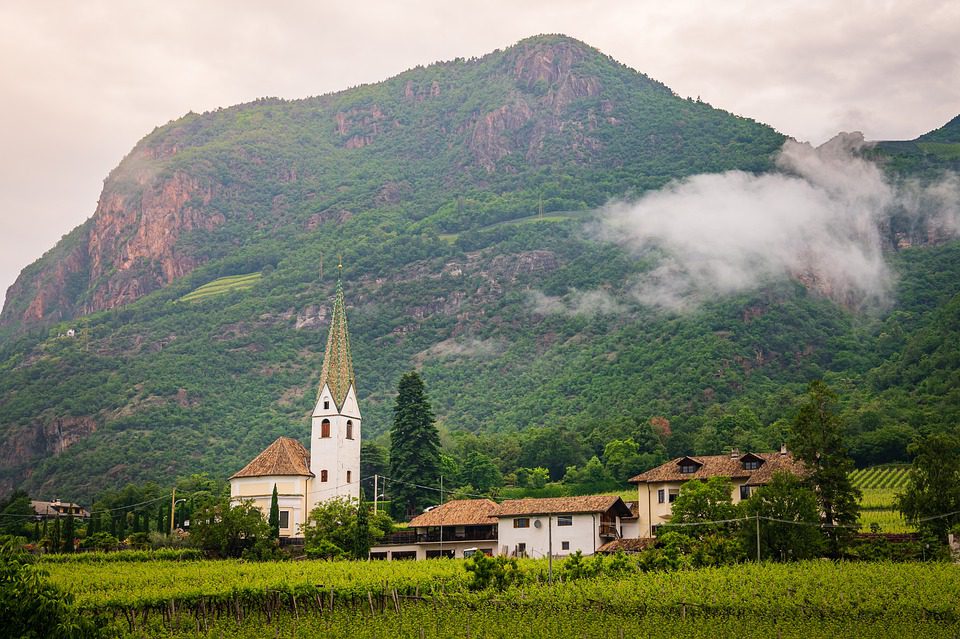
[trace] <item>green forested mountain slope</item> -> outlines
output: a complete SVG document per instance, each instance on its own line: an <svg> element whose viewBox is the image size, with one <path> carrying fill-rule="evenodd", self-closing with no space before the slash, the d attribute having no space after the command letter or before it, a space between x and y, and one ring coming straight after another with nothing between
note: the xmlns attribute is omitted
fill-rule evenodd
<svg viewBox="0 0 960 639"><path fill-rule="evenodd" d="M943 418L911 409L917 396L954 405L915 356L939 338L960 278L960 245L908 249L897 256L899 304L878 316L856 315L792 283L776 283L678 315L653 311L626 295L630 277L651 266L584 230L593 206L691 174L732 169L766 171L784 138L767 127L695 102L571 39L546 35L478 59L436 64L369 86L300 101L267 100L179 119L149 134L108 178L97 214L24 272L3 307L0 357L0 487L22 485L35 495L77 498L132 480L168 481L198 470L226 478L280 434L306 438L340 254L366 440L383 436L389 428L395 384L403 371L420 366L449 447L480 446L503 466L537 465L544 435L555 444L574 432L569 462L581 463L611 439L629 436L669 452L713 452L730 445L761 449L779 444L793 398L811 378L827 376L845 399L861 453L878 459L919 429L952 426ZM648 420L657 415L670 420L670 441L652 442ZM218 278L261 272L263 277L237 278L188 294ZM945 343L935 357L947 366L956 347ZM577 291L599 291L603 298L579 298Z"/></svg>

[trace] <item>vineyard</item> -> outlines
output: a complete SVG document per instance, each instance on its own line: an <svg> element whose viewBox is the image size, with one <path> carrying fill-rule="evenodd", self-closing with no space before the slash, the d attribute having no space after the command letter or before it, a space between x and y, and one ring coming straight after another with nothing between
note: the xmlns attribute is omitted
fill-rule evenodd
<svg viewBox="0 0 960 639"><path fill-rule="evenodd" d="M337 636L364 637L514 637L522 627L524 637L622 637L627 636L754 637L855 636L872 637L955 637L960 630L960 567L950 564L833 563L817 561L788 564L753 564L667 573L638 573L630 569L618 575L547 584L544 560L526 560L520 563L520 582L504 591L470 592L463 561L436 560L423 562L301 562L254 564L235 561L54 564L46 566L54 583L73 594L78 606L88 614L104 614L119 635L191 637Z"/></svg>
<svg viewBox="0 0 960 639"><path fill-rule="evenodd" d="M853 486L862 490L885 489L896 491L906 487L909 477L909 466L901 465L889 465L885 466L876 466L863 469L858 469L849 474Z"/></svg>
<svg viewBox="0 0 960 639"><path fill-rule="evenodd" d="M263 277L260 272L224 277L219 278L201 286L180 298L180 301L196 301L231 291L240 291L252 288Z"/></svg>
<svg viewBox="0 0 960 639"><path fill-rule="evenodd" d="M879 526L879 531L886 533L902 533L915 532L915 528L907 524L895 506L896 493L904 491L909 479L909 465L887 465L855 470L849 475L853 486L860 489L862 493L860 504L861 508L860 523L862 530L869 531L874 526Z"/></svg>

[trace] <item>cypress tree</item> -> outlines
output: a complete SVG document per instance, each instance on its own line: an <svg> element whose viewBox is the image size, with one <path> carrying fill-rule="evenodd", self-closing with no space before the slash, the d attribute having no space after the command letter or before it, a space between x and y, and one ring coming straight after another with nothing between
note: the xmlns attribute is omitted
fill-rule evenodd
<svg viewBox="0 0 960 639"><path fill-rule="evenodd" d="M55 552L59 552L61 548L61 527L60 518L61 517L57 516L54 521L53 529L52 534L51 545L51 549Z"/></svg>
<svg viewBox="0 0 960 639"><path fill-rule="evenodd" d="M396 519L404 519L419 512L426 506L439 501L438 496L430 487L438 486L440 461L440 442L432 411L425 392L423 381L414 370L402 376L398 386L398 393L394 409L394 420L391 432L390 462L391 466L391 508Z"/></svg>
<svg viewBox="0 0 960 639"><path fill-rule="evenodd" d="M271 500L270 510L268 523L271 531L271 535L273 539L279 539L280 533L280 515L278 499L278 492L277 485L274 484Z"/></svg>
<svg viewBox="0 0 960 639"><path fill-rule="evenodd" d="M74 551L74 540L76 535L75 530L75 521L72 513L69 513L64 523L63 532L63 543L62 547L64 552L71 553Z"/></svg>

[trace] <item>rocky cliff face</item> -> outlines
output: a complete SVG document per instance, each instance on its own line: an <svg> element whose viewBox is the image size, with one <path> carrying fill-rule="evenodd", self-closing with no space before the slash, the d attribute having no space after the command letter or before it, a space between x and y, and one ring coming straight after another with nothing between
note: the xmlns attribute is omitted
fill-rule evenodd
<svg viewBox="0 0 960 639"><path fill-rule="evenodd" d="M181 172L161 177L152 169L159 154L172 155L177 149L159 150L143 148L134 151L105 184L94 216L79 229L70 249L51 260L47 268L25 270L7 292L8 303L0 316L0 324L29 323L63 319L73 314L83 314L117 307L130 302L188 273L201 262L203 258L180 251L176 244L184 233L198 229L211 230L225 221L223 215L206 210L217 189L213 183Z"/></svg>

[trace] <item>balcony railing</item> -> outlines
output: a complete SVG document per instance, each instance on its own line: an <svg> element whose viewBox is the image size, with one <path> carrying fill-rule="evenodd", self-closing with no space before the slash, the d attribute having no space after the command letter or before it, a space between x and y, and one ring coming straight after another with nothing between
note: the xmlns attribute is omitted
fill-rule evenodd
<svg viewBox="0 0 960 639"><path fill-rule="evenodd" d="M606 538L618 538L620 537L619 533L615 524L605 524L601 523L599 527L599 536Z"/></svg>
<svg viewBox="0 0 960 639"><path fill-rule="evenodd" d="M423 543L486 541L499 539L496 526L488 527L467 527L466 530L457 531L456 527L443 527L442 532L442 538L440 529L428 529L408 530L392 533L380 541L377 545L401 545Z"/></svg>

